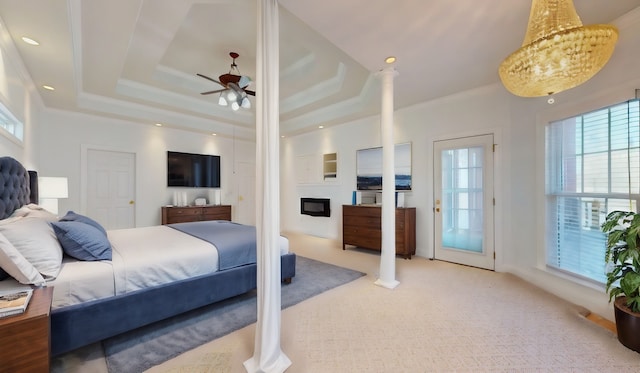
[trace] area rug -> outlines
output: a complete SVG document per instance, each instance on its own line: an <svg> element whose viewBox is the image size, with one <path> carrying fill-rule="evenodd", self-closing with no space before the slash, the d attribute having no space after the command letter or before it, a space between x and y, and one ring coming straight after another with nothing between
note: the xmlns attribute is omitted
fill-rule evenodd
<svg viewBox="0 0 640 373"><path fill-rule="evenodd" d="M103 345L109 372L116 373L129 373L140 372L171 359L189 350L251 324L256 322L256 293L254 291L242 295L122 334L104 341ZM344 268L303 257L296 256L296 275L291 284L282 286L281 297L282 308L288 307L328 290L352 281L364 275L364 273Z"/></svg>

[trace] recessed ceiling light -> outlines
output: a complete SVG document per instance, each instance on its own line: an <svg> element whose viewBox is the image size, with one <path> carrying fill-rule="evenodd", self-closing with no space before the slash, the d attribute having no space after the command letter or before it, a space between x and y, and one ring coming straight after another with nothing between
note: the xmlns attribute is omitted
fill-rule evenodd
<svg viewBox="0 0 640 373"><path fill-rule="evenodd" d="M212 133L212 136L217 136L217 133Z"/></svg>
<svg viewBox="0 0 640 373"><path fill-rule="evenodd" d="M21 39L26 43L30 45L32 45L37 46L41 44L35 40L25 36L24 35Z"/></svg>
<svg viewBox="0 0 640 373"><path fill-rule="evenodd" d="M43 85L42 88L43 88L50 91L54 91L55 89L54 87L47 85Z"/></svg>
<svg viewBox="0 0 640 373"><path fill-rule="evenodd" d="M390 56L386 58L385 61L387 64L391 64L395 62L396 61L396 57L392 56Z"/></svg>

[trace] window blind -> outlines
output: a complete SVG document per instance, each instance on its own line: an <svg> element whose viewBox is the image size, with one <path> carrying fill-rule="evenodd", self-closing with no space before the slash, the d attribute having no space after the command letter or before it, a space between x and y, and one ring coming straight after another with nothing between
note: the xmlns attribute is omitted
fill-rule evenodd
<svg viewBox="0 0 640 373"><path fill-rule="evenodd" d="M636 211L640 197L640 107L638 99L548 124L545 131L546 212L546 265L601 283L606 281L604 260L606 237L600 230L600 226L609 212L616 210Z"/></svg>

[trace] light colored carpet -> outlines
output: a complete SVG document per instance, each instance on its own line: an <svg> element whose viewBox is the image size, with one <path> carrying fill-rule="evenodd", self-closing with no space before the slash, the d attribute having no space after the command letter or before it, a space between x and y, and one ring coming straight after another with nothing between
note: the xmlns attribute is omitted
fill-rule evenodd
<svg viewBox="0 0 640 373"><path fill-rule="evenodd" d="M254 291L236 297L191 311L108 339L102 343L110 373L137 373L162 363L187 351L241 328L256 322L257 299ZM281 285L281 304L283 308L289 307L316 295L354 280L364 275L364 273L303 257L298 255L296 259L296 276L291 284Z"/></svg>
<svg viewBox="0 0 640 373"><path fill-rule="evenodd" d="M297 234L289 234L292 250L304 256L364 272L369 275L305 301L282 311L282 349L294 363L286 372L596 372L640 372L640 355L622 346L611 332L584 319L579 313L581 309L543 291L511 275L418 258L410 260L397 259L397 277L401 284L394 291L373 285L377 276L379 256L363 250L341 250L339 243ZM245 372L242 363L252 355L255 323L244 328L192 350L153 368L148 372ZM63 372L101 372L101 358L88 348L66 357Z"/></svg>

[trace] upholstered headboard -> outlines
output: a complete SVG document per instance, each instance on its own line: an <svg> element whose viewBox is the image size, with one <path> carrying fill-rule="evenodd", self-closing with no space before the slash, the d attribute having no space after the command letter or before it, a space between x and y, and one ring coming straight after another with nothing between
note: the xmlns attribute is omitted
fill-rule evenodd
<svg viewBox="0 0 640 373"><path fill-rule="evenodd" d="M38 204L39 196L38 181L38 177L37 172L32 170L28 170L29 177L30 195L29 197L30 203Z"/></svg>
<svg viewBox="0 0 640 373"><path fill-rule="evenodd" d="M13 158L5 156L0 158L0 219L3 219L11 215L17 208L34 201L30 198L34 197L37 201L37 185L35 189L36 196L31 196L30 177L29 172L24 168L20 162ZM34 182L37 183L37 177L34 172Z"/></svg>

